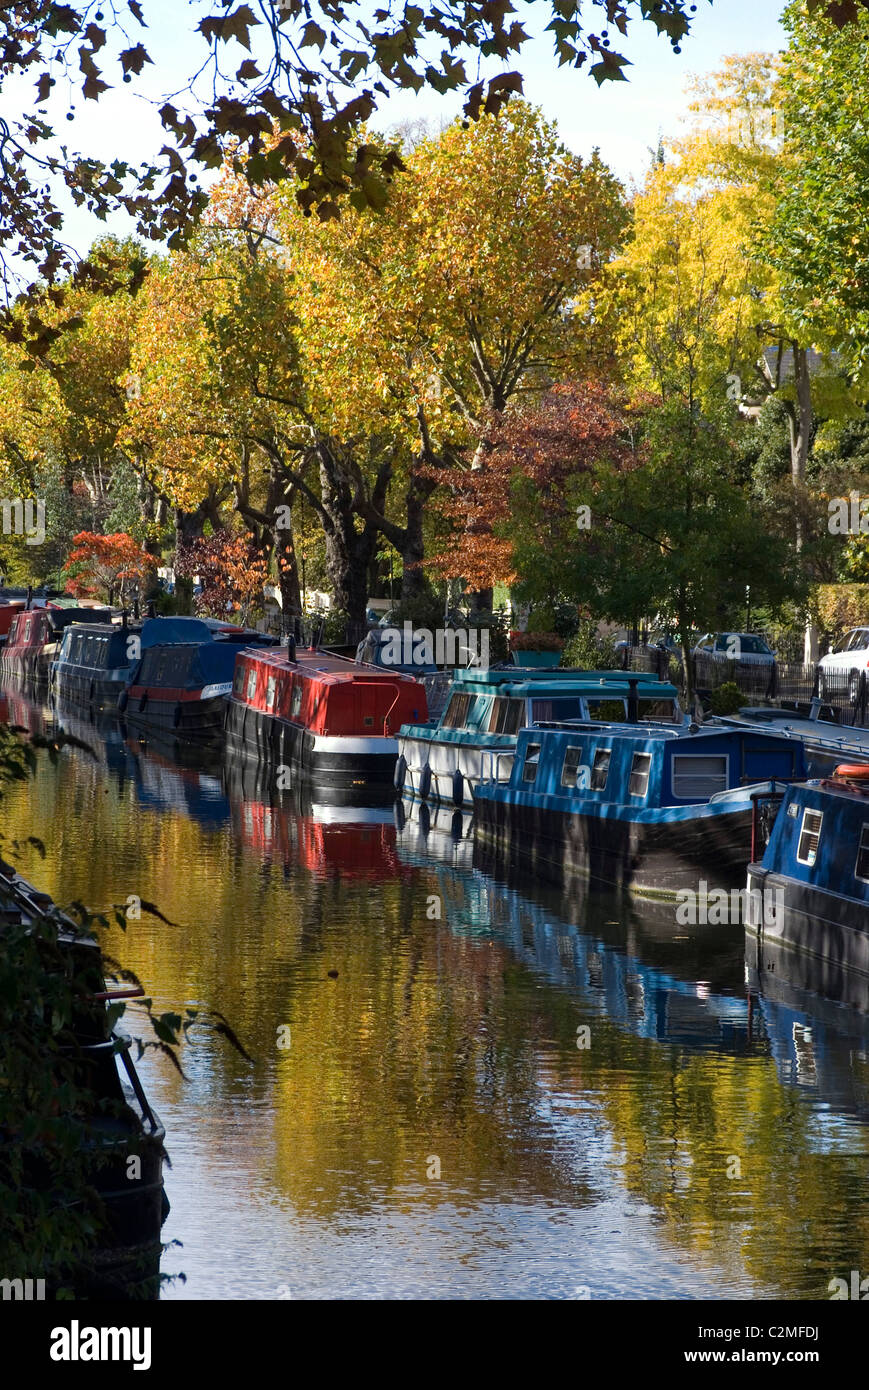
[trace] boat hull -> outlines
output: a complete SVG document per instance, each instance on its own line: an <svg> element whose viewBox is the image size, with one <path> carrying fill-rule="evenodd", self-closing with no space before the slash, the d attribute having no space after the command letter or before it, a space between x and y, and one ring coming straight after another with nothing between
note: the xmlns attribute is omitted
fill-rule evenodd
<svg viewBox="0 0 869 1390"><path fill-rule="evenodd" d="M127 723L134 728L154 730L160 735L207 744L219 743L222 738L227 697L222 695L202 700L189 697L189 693L185 692L186 698L181 699L175 694L166 697L152 689L142 695L134 687L130 692L123 715Z"/></svg>
<svg viewBox="0 0 869 1390"><path fill-rule="evenodd" d="M57 698L68 704L83 707L116 705L119 696L125 687L128 671L111 672L95 668L54 665L51 681L51 688Z"/></svg>
<svg viewBox="0 0 869 1390"><path fill-rule="evenodd" d="M294 773L313 784L327 788L350 790L365 785L392 787L398 748L397 739L351 735L326 736L313 733L302 725L263 712L239 701L229 700L224 721L227 745L247 755L258 757L270 763L275 776L280 768L286 769L282 786L289 786Z"/></svg>
<svg viewBox="0 0 869 1390"><path fill-rule="evenodd" d="M756 938L762 955L774 950L795 952L811 961L812 988L825 995L835 994L842 970L855 971L869 978L869 910L864 902L829 889L800 881L757 864L748 866L748 888L759 890L760 897L747 925L747 932Z"/></svg>
<svg viewBox="0 0 869 1390"><path fill-rule="evenodd" d="M557 810L477 795L474 800L476 832L499 856L519 857L527 866L558 885L575 874L618 890L668 898L687 888L698 891L701 879L723 888L742 886L751 848L752 809L744 804L710 811L707 806L695 808L697 813L670 820L588 815L580 811Z"/></svg>

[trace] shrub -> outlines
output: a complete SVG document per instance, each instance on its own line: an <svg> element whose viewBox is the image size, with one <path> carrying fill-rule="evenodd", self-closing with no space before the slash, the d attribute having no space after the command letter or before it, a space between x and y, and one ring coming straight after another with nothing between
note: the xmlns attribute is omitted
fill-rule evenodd
<svg viewBox="0 0 869 1390"><path fill-rule="evenodd" d="M745 703L745 696L734 681L726 681L712 692L710 700L710 711L717 715L725 715L736 713Z"/></svg>

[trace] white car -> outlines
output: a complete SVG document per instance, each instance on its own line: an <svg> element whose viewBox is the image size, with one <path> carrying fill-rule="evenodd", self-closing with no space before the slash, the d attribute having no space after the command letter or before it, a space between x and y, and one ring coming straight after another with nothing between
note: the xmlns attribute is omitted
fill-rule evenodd
<svg viewBox="0 0 869 1390"><path fill-rule="evenodd" d="M850 630L836 643L832 650L819 661L819 695L824 700L829 694L844 694L846 690L851 703L856 704L859 692L861 672L869 678L869 626Z"/></svg>

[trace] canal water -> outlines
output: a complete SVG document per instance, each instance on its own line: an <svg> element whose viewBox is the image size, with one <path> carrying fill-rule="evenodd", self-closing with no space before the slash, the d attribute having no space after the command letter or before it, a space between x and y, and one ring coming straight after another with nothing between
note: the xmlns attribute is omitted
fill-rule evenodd
<svg viewBox="0 0 869 1390"><path fill-rule="evenodd" d="M132 905L129 926L104 933L104 948L138 973L159 1009L220 1010L254 1059L248 1062L215 1031L197 1028L181 1051L184 1078L154 1050L138 1064L150 1100L168 1129L166 1299L425 1298L829 1298L830 1279L869 1274L869 1021L859 998L846 1005L814 996L777 969L748 992L741 928L677 925L673 905L619 904L575 886L556 892L485 860L464 817L393 807L345 807L287 792L273 805L250 769L143 744L109 720L102 727L10 694L8 718L37 731L61 726L89 743L93 754L71 748L5 796L4 830L45 841L46 858L27 853L20 869L61 904L80 899L94 909ZM173 925L134 911L136 898L156 904Z"/></svg>

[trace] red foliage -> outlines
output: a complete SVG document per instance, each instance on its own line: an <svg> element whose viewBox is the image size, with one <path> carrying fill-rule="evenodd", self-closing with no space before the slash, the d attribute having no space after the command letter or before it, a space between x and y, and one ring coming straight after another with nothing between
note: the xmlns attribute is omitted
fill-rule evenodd
<svg viewBox="0 0 869 1390"><path fill-rule="evenodd" d="M209 536L200 538L178 549L175 561L176 574L192 577L199 576L203 591L195 598L196 612L224 617L231 612L239 613L244 621L252 603L263 600L263 586L269 577L267 561L248 533L242 536L222 529Z"/></svg>
<svg viewBox="0 0 869 1390"><path fill-rule="evenodd" d="M130 587L137 587L143 582L148 570L156 565L155 559L140 547L132 537L125 533L104 534L80 532L73 539L75 549L70 553L63 571L67 578L66 592L77 597L99 597L110 603L117 597L123 597Z"/></svg>
<svg viewBox="0 0 869 1390"><path fill-rule="evenodd" d="M455 526L449 547L431 562L444 577L463 577L471 587L484 588L496 582L512 582L515 578L512 543L502 529L512 510L511 487L518 474L532 483L546 506L563 507L563 487L569 479L608 459L615 468L630 467L634 456L627 434L629 415L627 404L597 382L569 382L553 387L538 404L502 418L491 431L485 467L464 473L461 484L439 507Z"/></svg>

